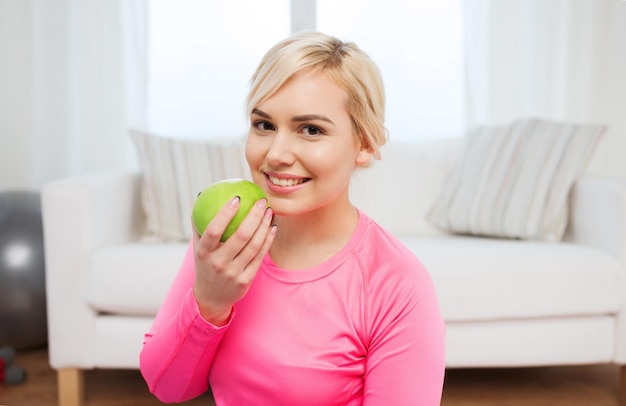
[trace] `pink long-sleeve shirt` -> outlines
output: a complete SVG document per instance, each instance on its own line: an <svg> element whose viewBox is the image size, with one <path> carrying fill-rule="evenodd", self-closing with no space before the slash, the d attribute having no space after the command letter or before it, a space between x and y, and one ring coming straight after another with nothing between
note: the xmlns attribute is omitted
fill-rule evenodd
<svg viewBox="0 0 626 406"><path fill-rule="evenodd" d="M342 250L323 264L307 270L291 271L279 268L266 256L247 295L235 305L230 320L222 327L213 326L202 318L193 294L194 272L193 249L190 245L180 270L150 330L146 335L140 358L141 371L151 391L164 402L179 402L199 396L211 386L217 405L439 405L441 398L445 366L444 343L445 329L429 274L410 250L360 211L358 225L352 237Z"/></svg>

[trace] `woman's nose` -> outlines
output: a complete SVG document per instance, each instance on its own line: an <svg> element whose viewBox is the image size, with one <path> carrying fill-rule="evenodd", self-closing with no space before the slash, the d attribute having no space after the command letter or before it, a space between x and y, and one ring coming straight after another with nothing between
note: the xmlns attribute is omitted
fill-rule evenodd
<svg viewBox="0 0 626 406"><path fill-rule="evenodd" d="M271 141L266 157L269 164L273 166L287 166L293 164L295 160L293 140L292 135L286 132L277 132Z"/></svg>

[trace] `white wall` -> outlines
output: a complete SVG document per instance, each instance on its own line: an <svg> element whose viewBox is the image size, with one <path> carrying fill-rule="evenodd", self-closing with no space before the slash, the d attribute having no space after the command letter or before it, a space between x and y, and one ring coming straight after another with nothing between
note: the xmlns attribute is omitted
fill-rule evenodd
<svg viewBox="0 0 626 406"><path fill-rule="evenodd" d="M0 5L0 191L27 188L31 188L32 181L31 142L31 103L30 70L31 72L30 2L18 0L1 0Z"/></svg>

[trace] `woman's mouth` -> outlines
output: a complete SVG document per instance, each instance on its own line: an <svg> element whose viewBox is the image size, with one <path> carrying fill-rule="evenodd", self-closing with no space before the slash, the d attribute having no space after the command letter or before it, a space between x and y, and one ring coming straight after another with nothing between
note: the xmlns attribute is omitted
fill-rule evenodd
<svg viewBox="0 0 626 406"><path fill-rule="evenodd" d="M268 174L267 177L272 184L277 186L284 187L291 187L299 185L309 180L311 178L281 178L273 176Z"/></svg>

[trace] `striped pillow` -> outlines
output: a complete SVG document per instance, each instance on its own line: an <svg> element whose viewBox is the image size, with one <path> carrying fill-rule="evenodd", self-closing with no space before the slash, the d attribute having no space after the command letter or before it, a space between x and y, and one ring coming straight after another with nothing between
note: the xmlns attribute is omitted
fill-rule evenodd
<svg viewBox="0 0 626 406"><path fill-rule="evenodd" d="M453 233L532 240L557 241L562 239L568 220L568 195L575 181L583 172L597 143L606 129L604 125L580 125L546 121L537 119L524 119L506 125L476 128L467 135L464 149L438 199L427 214L426 219L436 226Z"/></svg>
<svg viewBox="0 0 626 406"><path fill-rule="evenodd" d="M244 156L243 140L217 141L183 140L163 137L140 131L132 130L130 134L136 149L142 174L141 197L142 206L146 217L147 230L151 237L164 241L179 241L188 240L192 237L191 218L191 211L197 195L205 188L216 181L229 178L249 178Z"/></svg>

